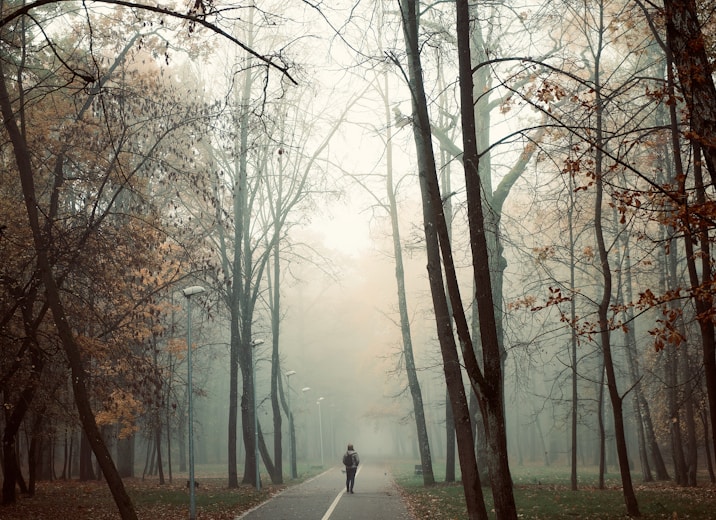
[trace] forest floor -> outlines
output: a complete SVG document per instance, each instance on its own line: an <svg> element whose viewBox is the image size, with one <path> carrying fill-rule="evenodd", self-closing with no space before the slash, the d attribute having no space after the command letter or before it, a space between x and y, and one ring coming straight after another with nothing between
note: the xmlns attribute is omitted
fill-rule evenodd
<svg viewBox="0 0 716 520"><path fill-rule="evenodd" d="M615 475L607 479L606 489L598 490L589 476L580 480L580 490L571 492L568 483L568 473L532 471L524 472L518 470L513 473L515 483L514 492L520 520L562 520L571 519L622 520L626 518L623 496ZM0 520L115 520L119 518L113 499L105 483L57 480L52 482L40 482L34 496L18 495L17 505L0 506ZM705 481L695 488L684 488L669 482L643 484L634 480L642 520L699 520L716 519L716 485ZM461 483L441 483L428 487L422 486L422 477L412 474L412 466L398 465L395 469L396 481L407 505L416 520L460 520L467 517ZM225 478L200 478L196 496L197 517L201 520L232 520L286 487L265 485L259 493L251 486L241 486L237 489L227 489ZM156 478L144 479L126 479L126 487L134 502L139 518L143 520L183 519L188 516L188 492L185 480L175 479L173 483L160 485ZM488 511L491 511L490 488L483 488ZM306 480L308 476L292 481L292 485Z"/></svg>
<svg viewBox="0 0 716 520"><path fill-rule="evenodd" d="M0 520L116 520L120 518L112 496L105 482L101 481L82 482L75 480L58 480L50 482L39 482L34 497L18 494L17 504L9 506L0 506ZM226 478L198 479L199 485L195 493L197 517L202 520L233 520L242 513L261 503L286 486L264 485L259 493L253 486L244 485L236 489L228 489ZM148 479L133 478L125 480L125 486L133 501L139 518L149 520L174 520L188 518L189 491L184 479L160 485L157 478Z"/></svg>

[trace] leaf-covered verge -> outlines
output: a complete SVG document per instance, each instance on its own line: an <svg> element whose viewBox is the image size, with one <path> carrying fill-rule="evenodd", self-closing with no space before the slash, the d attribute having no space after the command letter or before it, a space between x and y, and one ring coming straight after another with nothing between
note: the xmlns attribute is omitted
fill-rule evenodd
<svg viewBox="0 0 716 520"><path fill-rule="evenodd" d="M56 520L60 519L83 520L113 520L121 518L105 482L98 481L85 482L58 480L50 482L39 482L35 497L20 495L17 504L0 508L0 517L4 520ZM277 493L286 486L265 485L259 493L251 486L241 486L237 489L228 489L226 479L199 479L199 486L196 491L196 507L198 520L231 520ZM189 514L189 492L184 479L175 479L173 483L161 485L155 480L136 479L125 479L126 487L135 505L139 519L154 520L187 518Z"/></svg>
<svg viewBox="0 0 716 520"><path fill-rule="evenodd" d="M594 487L592 478L588 475L577 493L569 490L569 474L518 471L514 472L515 494L520 520L562 520L571 519L622 520L626 518L623 496L616 480L607 480L607 489L599 490ZM105 483L100 481L86 482L57 480L52 482L39 482L35 497L19 495L17 504L0 508L1 520L55 520L59 519L84 520L114 520L120 517ZM713 520L716 509L716 486L705 481L697 488L680 487L671 482L636 485L637 496L643 520ZM460 520L467 517L461 483L441 483L425 488L420 477L412 475L403 467L395 471L397 484L405 503L415 519ZM228 490L226 478L202 478L196 493L197 514L198 520L232 520L287 487L266 484L259 493L251 485ZM184 479L178 478L171 484L160 485L156 479L137 479L124 479L127 488L136 506L139 518L143 520L178 519L188 517L189 493ZM489 488L485 488L488 511L492 509ZM305 476L287 485L298 484L309 476Z"/></svg>
<svg viewBox="0 0 716 520"><path fill-rule="evenodd" d="M518 517L522 520L561 520L572 519L622 520L627 518L623 494L617 480L609 481L606 489L598 490L589 479L578 491L571 491L569 485L569 475L566 471L562 479L557 475L549 475L547 480L535 475L516 475L514 492L518 510ZM702 520L713 519L716 508L716 485L706 482L695 488L681 487L672 482L655 483L635 485L642 520L675 520L679 519ZM461 483L442 483L429 487L423 487L421 477L403 473L395 477L404 500L415 519L456 520L468 518ZM489 487L484 489L488 510L494 519Z"/></svg>

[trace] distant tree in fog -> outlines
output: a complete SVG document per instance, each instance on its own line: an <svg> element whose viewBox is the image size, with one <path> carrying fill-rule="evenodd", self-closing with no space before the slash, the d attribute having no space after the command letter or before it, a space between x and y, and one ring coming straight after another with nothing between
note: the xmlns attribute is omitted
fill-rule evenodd
<svg viewBox="0 0 716 520"><path fill-rule="evenodd" d="M390 225L391 251L393 262L398 312L398 326L400 330L401 344L400 366L404 368L407 379L407 389L410 394L415 425L422 478L425 486L435 484L431 451L422 392L415 359L406 287L405 267L403 259L404 245L401 237L399 208L396 196L401 181L394 178L393 149L394 127L399 129L409 124L407 117L402 115L397 107L391 107L391 84L393 77L386 65L380 65L372 84L372 90L378 94L383 110L383 119L376 133L385 145L385 176L383 182L384 194L370 187L364 180L353 174L362 188L366 190L374 200L378 212L387 214ZM377 27L378 33L376 37L380 55L383 56L385 44L381 21ZM387 15L384 2L380 2L377 15L380 20L384 20Z"/></svg>
<svg viewBox="0 0 716 520"><path fill-rule="evenodd" d="M283 399L283 369L281 363L281 347L284 343L281 334L281 321L286 311L281 304L281 296L284 289L284 268L294 261L301 261L300 252L289 236L290 229L311 209L315 195L323 190L323 184L319 161L336 133L344 124L346 115L362 96L358 95L346 101L340 113L331 121L325 121L321 118L310 120L303 119L300 114L304 113L302 100L288 95L277 103L274 121L268 122L270 126L265 146L266 153L262 168L265 172L263 179L263 190L260 196L262 210L259 217L268 231L264 237L266 250L270 252L267 276L267 297L271 336L271 403L272 407L275 472L275 481L282 482L283 439L282 434L282 413L289 414L287 403ZM295 458L295 448L290 452ZM293 439L289 430L289 442Z"/></svg>

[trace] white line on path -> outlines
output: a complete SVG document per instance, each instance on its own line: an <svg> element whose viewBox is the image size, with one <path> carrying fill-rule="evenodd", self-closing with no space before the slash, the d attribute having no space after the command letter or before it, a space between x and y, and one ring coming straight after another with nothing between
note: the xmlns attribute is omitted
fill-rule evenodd
<svg viewBox="0 0 716 520"><path fill-rule="evenodd" d="M265 505L268 501L272 500L290 489L290 487L287 487L282 490L266 500L265 502L260 503L254 507L242 513L240 516L236 516L233 520L240 520L247 516L251 513ZM306 480L301 484L306 484L311 481L317 479L331 470L331 467L323 472Z"/></svg>
<svg viewBox="0 0 716 520"><path fill-rule="evenodd" d="M328 520L335 509L340 499L340 498L346 493L341 490L336 497L333 502L324 515L321 520ZM356 476L361 472L362 466L360 466L356 472Z"/></svg>

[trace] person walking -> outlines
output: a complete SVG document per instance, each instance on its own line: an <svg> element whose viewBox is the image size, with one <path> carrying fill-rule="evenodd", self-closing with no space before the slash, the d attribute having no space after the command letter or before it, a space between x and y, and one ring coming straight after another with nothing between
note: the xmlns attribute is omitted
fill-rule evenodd
<svg viewBox="0 0 716 520"><path fill-rule="evenodd" d="M347 444L347 450L343 457L343 464L345 465L346 473L346 489L347 493L355 493L353 491L356 473L360 462L359 455L354 449L353 444Z"/></svg>

